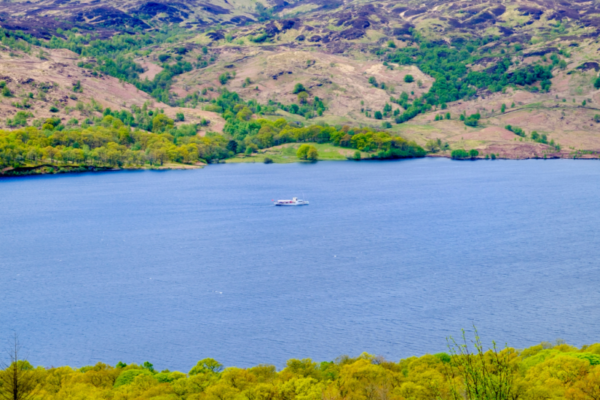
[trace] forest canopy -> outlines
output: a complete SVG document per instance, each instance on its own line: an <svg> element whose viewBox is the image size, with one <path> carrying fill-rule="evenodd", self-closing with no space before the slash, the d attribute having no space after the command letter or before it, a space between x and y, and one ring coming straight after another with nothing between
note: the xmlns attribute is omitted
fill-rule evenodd
<svg viewBox="0 0 600 400"><path fill-rule="evenodd" d="M137 168L161 166L168 162L186 164L218 162L241 153L248 154L284 143L330 143L336 146L370 152L373 159L386 159L424 157L426 153L424 149L413 142L387 132L366 128L354 128L347 126L305 125L280 119L274 121L263 118L255 119L248 118L261 110L256 102L243 102L236 93L224 92L211 105L219 108L226 121L224 134L210 133L203 136L197 135L201 124L178 124L159 110L149 110L145 107L135 108L133 112L104 110L102 117L89 118L81 124L65 124L58 118L50 118L38 127L27 126L27 118L10 120L20 129L9 131L0 130L0 169L6 174L21 174L76 171L84 171L96 168Z"/></svg>
<svg viewBox="0 0 600 400"><path fill-rule="evenodd" d="M333 361L316 362L310 359L290 359L281 371L272 365L260 364L250 368L225 367L214 359L206 358L200 361L187 372L154 369L153 363L131 364L120 362L114 367L103 363L77 368L67 367L34 367L27 361L14 362L0 373L0 395L13 396L11 379L16 376L28 385L23 384L22 398L39 399L114 399L265 400L311 400L336 399L363 400L386 399L550 399L595 400L600 392L600 344L576 348L559 341L553 344L545 343L521 350L512 348L484 350L479 341L469 350L461 344L453 343L447 352L403 359L396 362L364 353L357 357L342 356Z"/></svg>

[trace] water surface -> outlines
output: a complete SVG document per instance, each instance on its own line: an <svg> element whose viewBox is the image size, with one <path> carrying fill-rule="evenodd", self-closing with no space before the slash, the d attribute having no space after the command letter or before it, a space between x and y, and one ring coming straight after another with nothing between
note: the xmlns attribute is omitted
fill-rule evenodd
<svg viewBox="0 0 600 400"><path fill-rule="evenodd" d="M357 355L364 351L392 359L445 350L446 338L475 323L484 338L522 347L561 337L576 346L600 340L600 274L598 263L600 252L600 163L580 161L522 161L454 162L442 158L392 162L330 162L278 165L219 165L192 171L104 173L0 179L0 341L5 341L13 330L18 331L31 363L48 366L151 361L158 368L189 370L199 358L212 357L227 365L246 366L269 362L281 367L289 357L329 360L343 354ZM305 196L312 204L307 207L271 207L271 199Z"/></svg>

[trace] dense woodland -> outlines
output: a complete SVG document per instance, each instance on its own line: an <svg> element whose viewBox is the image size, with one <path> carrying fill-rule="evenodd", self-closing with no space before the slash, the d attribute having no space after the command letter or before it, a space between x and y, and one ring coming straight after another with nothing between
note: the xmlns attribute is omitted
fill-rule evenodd
<svg viewBox="0 0 600 400"><path fill-rule="evenodd" d="M124 124L122 120L107 114L98 125L81 127L66 127L61 125L59 119L48 119L41 128L27 127L11 131L0 131L0 168L14 167L17 173L45 172L57 172L77 170L86 170L90 167L118 168L123 167L139 168L145 165L160 166L167 162L189 163L206 162L227 157L226 139L220 135L197 136L196 126L188 125L175 128L173 121L163 114L156 114L152 120L152 132L132 128Z"/></svg>
<svg viewBox="0 0 600 400"><path fill-rule="evenodd" d="M213 105L220 108L227 121L224 135L214 133L201 137L197 135L199 126L191 124L175 126L175 122L159 111L137 108L133 112L104 110L103 116L87 120L80 125L75 123L64 126L59 118L50 118L39 127L24 127L11 131L0 131L0 169L9 168L8 174L23 174L52 172L83 171L92 168L133 168L161 166L168 162L189 164L217 162L240 153L250 154L278 144L304 142L332 143L337 146L373 152L372 158L379 159L421 157L425 156L425 149L400 137L366 128L352 129L347 126L336 127L290 123L285 120L249 119L257 109L249 109L257 105L244 103L237 94L225 91Z"/></svg>
<svg viewBox="0 0 600 400"><path fill-rule="evenodd" d="M522 350L512 348L484 350L479 340L467 344L451 342L448 352L407 358L396 362L364 353L356 358L344 356L330 362L316 362L309 359L290 359L282 370L278 371L275 366L262 364L251 368L225 367L211 358L202 359L186 373L166 370L158 371L149 361L139 365L120 362L114 367L101 363L76 369L71 367L34 367L26 361L14 362L0 373L0 397L40 399L124 399L283 400L316 400L453 399L536 399L598 400L600 393L600 344L576 348L560 342L553 344L545 343ZM16 392L23 397L14 397Z"/></svg>
<svg viewBox="0 0 600 400"><path fill-rule="evenodd" d="M55 172L84 171L93 168L135 168L161 166L168 162L189 164L217 162L243 152L248 154L277 144L299 142L333 143L340 146L366 151L375 151L373 158L394 158L423 157L426 153L421 147L400 137L367 129L351 130L347 125L339 128L314 125L306 127L288 124L284 119L273 121L262 119L250 121L229 120L227 128L235 139L229 139L219 134L209 134L203 137L197 136L197 127L193 125L181 125L175 129L172 121L163 114L157 114L153 119L153 132L131 128L120 119L107 114L98 125L82 127L77 126L67 127L61 126L59 120L48 119L41 128L27 127L11 131L0 131L0 169L11 168L6 174L26 174L40 172Z"/></svg>

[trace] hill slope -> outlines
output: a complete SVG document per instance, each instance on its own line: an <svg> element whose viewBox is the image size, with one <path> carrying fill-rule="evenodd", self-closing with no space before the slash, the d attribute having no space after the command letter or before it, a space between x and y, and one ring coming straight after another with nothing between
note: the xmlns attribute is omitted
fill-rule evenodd
<svg viewBox="0 0 600 400"><path fill-rule="evenodd" d="M198 124L199 135L212 130L236 138L236 112L227 115L219 100L224 90L238 93L255 119L282 119L308 125L331 125L382 129L414 141L436 155L449 155L453 149L477 149L480 154L506 158L561 157L597 158L600 151L598 128L600 120L600 60L598 34L600 7L593 2L558 1L466 1L392 2L342 1L254 2L226 0L220 1L169 3L136 1L120 2L39 1L2 3L0 24L5 30L0 62L1 75L13 95L2 99L0 109L6 128L26 99L34 121L58 115L65 121L90 118L78 103L99 104L95 109L125 110L151 103L173 119L184 113L186 123ZM72 86L83 86L76 94Z"/></svg>

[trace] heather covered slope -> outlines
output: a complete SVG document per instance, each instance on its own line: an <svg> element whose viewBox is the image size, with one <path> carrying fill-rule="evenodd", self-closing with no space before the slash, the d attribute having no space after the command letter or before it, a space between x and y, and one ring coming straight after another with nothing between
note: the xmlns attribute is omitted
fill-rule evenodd
<svg viewBox="0 0 600 400"><path fill-rule="evenodd" d="M248 121L285 119L295 124L344 127L351 136L358 128L387 131L424 147L432 155L450 156L453 150L477 150L479 157L524 158L572 157L597 158L600 150L598 130L600 119L600 60L598 34L600 10L594 2L557 1L457 1L404 2L332 1L264 2L220 1L168 3L154 2L6 2L0 5L0 25L5 29L0 52L0 73L10 94L0 98L0 111L6 129L15 128L15 117L40 127L46 118L59 116L65 127L69 121L99 123L106 110L128 112L143 105L159 110L178 124L194 124L199 136L214 131L238 142L234 149L261 149L286 143L281 141L259 142L260 123L248 128ZM223 91L239 93L238 107L247 106L243 114L222 104ZM355 147L367 155L382 148Z"/></svg>

